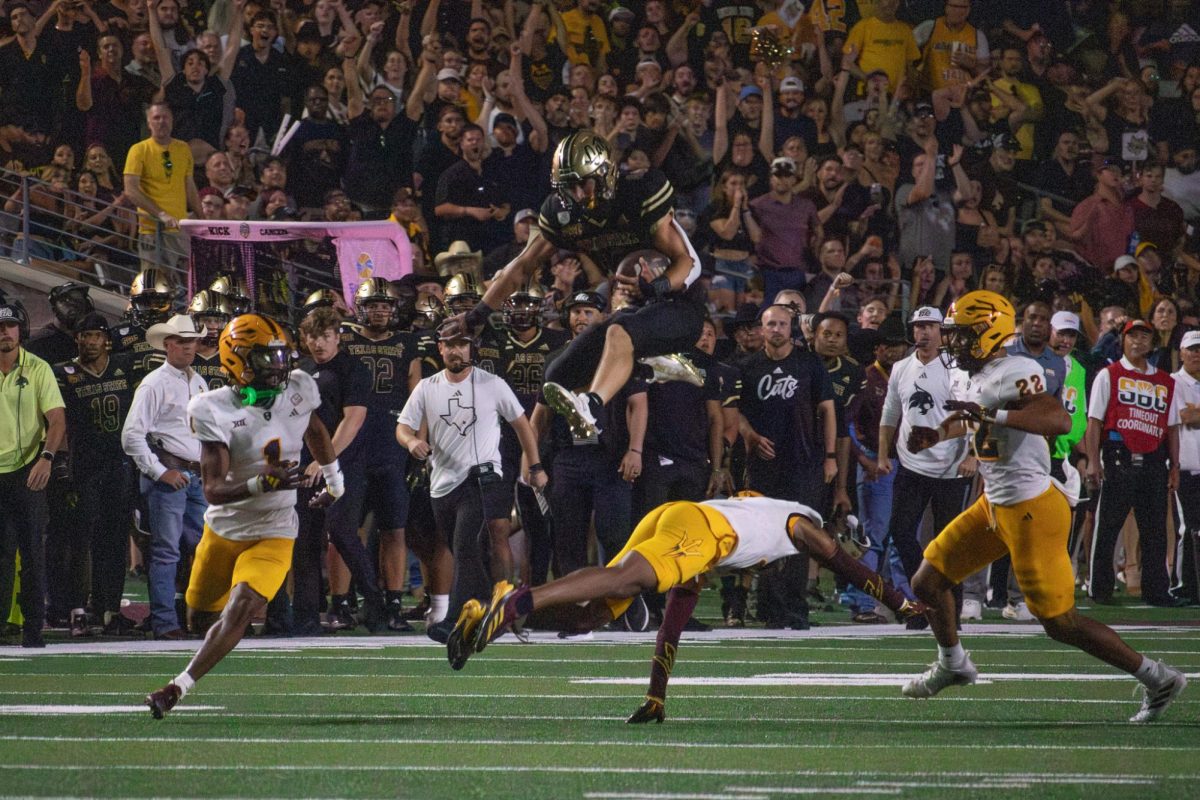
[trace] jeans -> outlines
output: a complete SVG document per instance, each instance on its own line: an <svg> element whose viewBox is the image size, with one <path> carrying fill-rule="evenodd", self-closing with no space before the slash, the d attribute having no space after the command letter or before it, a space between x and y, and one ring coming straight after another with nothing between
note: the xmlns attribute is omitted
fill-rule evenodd
<svg viewBox="0 0 1200 800"><path fill-rule="evenodd" d="M895 548L889 548L890 558L885 558L885 544L887 540L893 500L893 485L896 473L896 462L893 458L893 470L886 475L881 475L874 481L867 482L863 469L859 467L857 482L858 507L864 532L870 541L870 547L860 558L861 562L869 568L876 571L888 582L911 599L914 597ZM876 601L854 586L848 586L845 595L849 598L851 607L859 611L872 611L876 605ZM868 457L875 458L874 454L866 450Z"/></svg>
<svg viewBox="0 0 1200 800"><path fill-rule="evenodd" d="M151 538L148 577L152 629L156 634L165 633L183 627L184 622L177 618L175 606L177 570L181 561L190 558L200 540L204 525L203 516L207 506L199 475L184 474L191 479L185 488L176 490L163 483L144 476L140 476L140 485L148 507Z"/></svg>

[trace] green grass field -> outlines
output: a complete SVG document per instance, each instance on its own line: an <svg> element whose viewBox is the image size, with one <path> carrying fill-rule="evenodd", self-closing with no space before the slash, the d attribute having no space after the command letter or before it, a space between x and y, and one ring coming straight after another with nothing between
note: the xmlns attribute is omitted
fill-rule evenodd
<svg viewBox="0 0 1200 800"><path fill-rule="evenodd" d="M905 700L897 687L933 659L934 645L928 633L905 633L896 626L850 627L843 612L818 614L827 623L806 633L754 631L684 635L663 726L629 726L623 721L642 701L654 636L604 633L591 642L562 643L546 634L525 645L506 636L454 674L441 649L423 637L327 637L321 640L247 640L166 719L157 723L138 705L144 695L180 671L197 643L54 643L42 653L0 648L0 793L6 796L181 797L646 798L677 800L789 798L798 796L1013 797L1193 798L1200 776L1200 633L1194 608L1172 611L1100 608L1103 619L1154 623L1122 630L1132 644L1188 672L1195 683L1159 724L1134 727L1125 721L1139 707L1132 680L1046 639L1031 625L968 625L963 638L981 671L981 684L927 701Z"/></svg>

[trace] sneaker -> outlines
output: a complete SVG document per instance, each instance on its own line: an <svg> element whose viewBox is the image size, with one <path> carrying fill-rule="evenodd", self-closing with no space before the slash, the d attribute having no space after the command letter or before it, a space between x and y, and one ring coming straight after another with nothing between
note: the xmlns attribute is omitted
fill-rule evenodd
<svg viewBox="0 0 1200 800"><path fill-rule="evenodd" d="M594 402L585 394L575 393L553 382L546 382L542 388L549 405L566 419L575 438L585 438L599 435L600 430L596 416L599 408L593 408Z"/></svg>
<svg viewBox="0 0 1200 800"><path fill-rule="evenodd" d="M353 630L357 625L357 621L354 616L353 612L348 603L339 603L333 606L327 615L327 624L332 631Z"/></svg>
<svg viewBox="0 0 1200 800"><path fill-rule="evenodd" d="M104 625L101 632L101 636L116 636L125 637L144 636L143 632L139 630L134 622L122 614L118 612L112 614L108 620Z"/></svg>
<svg viewBox="0 0 1200 800"><path fill-rule="evenodd" d="M502 580L495 584L492 601L484 617L478 627L474 644L474 651L479 652L519 621L515 607L517 598L530 591L527 587L517 588L507 581Z"/></svg>
<svg viewBox="0 0 1200 800"><path fill-rule="evenodd" d="M91 629L86 609L78 608L71 611L70 618L69 632L72 638L79 638L91 636Z"/></svg>
<svg viewBox="0 0 1200 800"><path fill-rule="evenodd" d="M982 620L982 603L978 600L963 600L962 610L960 614L960 620L965 621Z"/></svg>
<svg viewBox="0 0 1200 800"><path fill-rule="evenodd" d="M174 708L182 696L181 690L173 683L169 683L163 688L152 693L146 697L145 701L155 719L161 720L165 714Z"/></svg>
<svg viewBox="0 0 1200 800"><path fill-rule="evenodd" d="M648 697L643 704L636 712L627 719L627 724L643 724L652 721L661 724L665 718L665 710L663 702L655 698Z"/></svg>
<svg viewBox="0 0 1200 800"><path fill-rule="evenodd" d="M911 698L928 698L934 696L944 689L951 686L963 686L976 683L978 672L967 653L963 664L959 669L953 670L942 665L940 661L935 661L925 673L909 681L901 690L904 695Z"/></svg>
<svg viewBox="0 0 1200 800"><path fill-rule="evenodd" d="M1186 677L1180 672L1159 661L1158 667L1165 680L1156 688L1152 688L1139 684L1143 694L1142 703L1139 712L1130 718L1130 722L1137 723L1147 723L1152 722L1159 718L1170 704L1174 701L1187 685Z"/></svg>
<svg viewBox="0 0 1200 800"><path fill-rule="evenodd" d="M479 624L483 620L485 613L483 606L478 600L472 598L464 603L456 622L446 642L448 660L453 670L461 670L473 652L472 648Z"/></svg>
<svg viewBox="0 0 1200 800"><path fill-rule="evenodd" d="M705 380L703 375L691 360L682 354L659 355L640 359L640 363L647 365L653 370L653 376L649 383L665 383L673 381L683 382L699 387L703 387Z"/></svg>
<svg viewBox="0 0 1200 800"><path fill-rule="evenodd" d="M1024 601L1014 604L1008 603L1002 611L1003 618L1015 621L1030 622L1035 620Z"/></svg>
<svg viewBox="0 0 1200 800"><path fill-rule="evenodd" d="M624 630L631 632L644 632L649 629L650 617L649 610L643 598L640 594L634 597L630 605L622 615L620 619L620 623Z"/></svg>
<svg viewBox="0 0 1200 800"><path fill-rule="evenodd" d="M388 619L387 626L390 631L407 633L415 630L406 617L400 601L389 602L387 609L387 613Z"/></svg>

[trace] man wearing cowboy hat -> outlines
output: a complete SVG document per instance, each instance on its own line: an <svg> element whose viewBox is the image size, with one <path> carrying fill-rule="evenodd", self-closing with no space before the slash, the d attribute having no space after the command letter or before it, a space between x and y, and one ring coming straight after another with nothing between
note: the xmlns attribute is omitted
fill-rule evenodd
<svg viewBox="0 0 1200 800"><path fill-rule="evenodd" d="M136 391L122 431L122 448L133 460L141 476L140 486L148 507L151 539L149 574L151 624L155 639L183 639L185 621L176 613L176 569L184 551L191 552L200 539L206 505L200 481L200 445L189 429L185 410L191 398L208 390L204 379L191 368L199 339L206 335L187 314L176 314L167 321L150 326L145 337L152 348L166 352L166 362L148 374Z"/></svg>
<svg viewBox="0 0 1200 800"><path fill-rule="evenodd" d="M439 253L434 260L434 264L439 275L448 276L461 272L466 272L478 276L482 262L482 250L471 250L470 245L464 241L458 240L451 243L446 251Z"/></svg>

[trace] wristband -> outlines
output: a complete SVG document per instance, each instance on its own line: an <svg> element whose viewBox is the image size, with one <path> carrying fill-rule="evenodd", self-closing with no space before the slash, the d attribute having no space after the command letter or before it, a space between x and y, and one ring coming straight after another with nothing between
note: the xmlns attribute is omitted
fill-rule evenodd
<svg viewBox="0 0 1200 800"><path fill-rule="evenodd" d="M263 494L265 490L259 474L247 479L245 486L251 496L258 496Z"/></svg>
<svg viewBox="0 0 1200 800"><path fill-rule="evenodd" d="M993 424L1000 425L1005 425L1009 412L1007 409L1001 409L994 414L991 420Z"/></svg>
<svg viewBox="0 0 1200 800"><path fill-rule="evenodd" d="M41 452L40 457L42 459L53 462L55 458L55 454L47 450Z"/></svg>
<svg viewBox="0 0 1200 800"><path fill-rule="evenodd" d="M321 471L326 483L326 489L331 497L336 499L341 497L344 493L345 488L344 483L344 477L336 458L333 462L321 465Z"/></svg>
<svg viewBox="0 0 1200 800"><path fill-rule="evenodd" d="M495 310L481 300L467 313L465 318L467 323L473 328L481 327L486 324Z"/></svg>
<svg viewBox="0 0 1200 800"><path fill-rule="evenodd" d="M531 473L536 472L544 472L544 468L540 462L539 462L530 466L527 470Z"/></svg>

